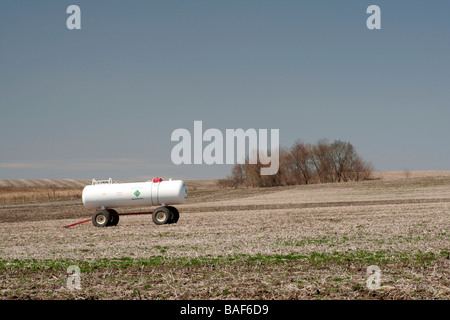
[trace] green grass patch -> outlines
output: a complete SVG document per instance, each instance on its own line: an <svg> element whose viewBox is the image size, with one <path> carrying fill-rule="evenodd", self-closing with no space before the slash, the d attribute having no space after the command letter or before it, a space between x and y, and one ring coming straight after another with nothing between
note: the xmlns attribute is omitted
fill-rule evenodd
<svg viewBox="0 0 450 320"><path fill-rule="evenodd" d="M307 265L318 266L352 264L373 265L381 265L402 262L426 266L439 259L446 259L449 255L449 251L442 251L438 253L417 251L418 252L391 252L384 250L373 252L358 250L360 251L334 252L330 253L316 252L304 253L292 252L288 254L279 254L267 255L263 254L249 255L244 254L217 256L207 255L193 258L189 257L182 257L174 258L157 255L150 256L146 258L104 258L88 260L62 259L0 259L0 272L16 271L39 272L66 271L69 266L74 265L79 267L82 273L90 273L106 269L140 269L155 266L165 266L169 267L178 266L183 267L213 265L242 264L282 264L295 262L299 265ZM343 281L337 278L332 281Z"/></svg>

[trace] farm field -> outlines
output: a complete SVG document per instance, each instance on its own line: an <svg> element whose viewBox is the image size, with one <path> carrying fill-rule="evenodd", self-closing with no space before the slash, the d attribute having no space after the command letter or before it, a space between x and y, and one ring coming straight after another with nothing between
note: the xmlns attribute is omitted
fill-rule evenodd
<svg viewBox="0 0 450 320"><path fill-rule="evenodd" d="M0 180L0 299L446 299L450 299L450 172L376 172L371 181L262 188L220 189L211 181L187 181L188 199L187 204L177 205L181 219L175 224L156 226L150 215L121 217L116 227L96 228L90 222L67 228L62 227L90 217L93 212L84 208L81 201L81 190L88 180ZM67 268L73 265L81 270L80 289L69 289ZM379 289L370 289L366 282L371 275L366 273L369 266L376 266L380 269ZM147 211L152 208L130 208L117 211Z"/></svg>

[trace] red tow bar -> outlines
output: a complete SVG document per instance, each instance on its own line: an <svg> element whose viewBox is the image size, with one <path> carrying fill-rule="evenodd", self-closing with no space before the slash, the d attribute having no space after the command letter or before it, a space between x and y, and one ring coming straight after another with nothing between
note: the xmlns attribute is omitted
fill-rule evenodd
<svg viewBox="0 0 450 320"><path fill-rule="evenodd" d="M143 212L125 213L121 213L117 214L120 216L125 215L137 215L152 214L153 212L153 211L151 212ZM63 228L67 228L84 223L91 221L92 221L92 218L90 218L76 223L64 226Z"/></svg>

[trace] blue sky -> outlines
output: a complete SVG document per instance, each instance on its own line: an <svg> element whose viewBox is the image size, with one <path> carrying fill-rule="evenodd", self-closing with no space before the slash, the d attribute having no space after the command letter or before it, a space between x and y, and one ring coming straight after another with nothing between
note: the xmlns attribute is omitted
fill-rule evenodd
<svg viewBox="0 0 450 320"><path fill-rule="evenodd" d="M231 173L231 165L172 165L170 154L176 143L169 139L176 128L185 128L192 132L194 120L202 120L204 128L280 129L280 146L289 147L297 138L312 143L322 138L351 142L364 159L372 162L377 170L450 170L450 59L450 1L365 1L359 0L337 1L198 1L7 1L0 3L0 179L71 178L75 179L108 178L127 180L145 179L157 176L188 179L219 178ZM81 30L68 30L66 8L73 3L81 8ZM381 30L368 30L366 8L374 3L381 8Z"/></svg>

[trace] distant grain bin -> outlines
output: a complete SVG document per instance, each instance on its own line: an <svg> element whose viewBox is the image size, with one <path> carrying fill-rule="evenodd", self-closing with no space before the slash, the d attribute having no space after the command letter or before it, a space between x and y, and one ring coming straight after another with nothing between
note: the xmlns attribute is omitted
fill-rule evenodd
<svg viewBox="0 0 450 320"><path fill-rule="evenodd" d="M97 181L93 179L92 184L85 187L82 194L82 201L85 207L89 209L96 209L97 211L92 219L94 225L100 227L113 225L117 225L119 218L119 214L112 208L127 207L140 207L161 205L152 212L154 222L159 225L169 223L176 223L179 218L179 211L170 205L180 204L185 202L187 195L187 191L185 183L181 180L174 180L164 181L160 178L156 178L152 181L128 183L114 183L111 178L108 180Z"/></svg>

